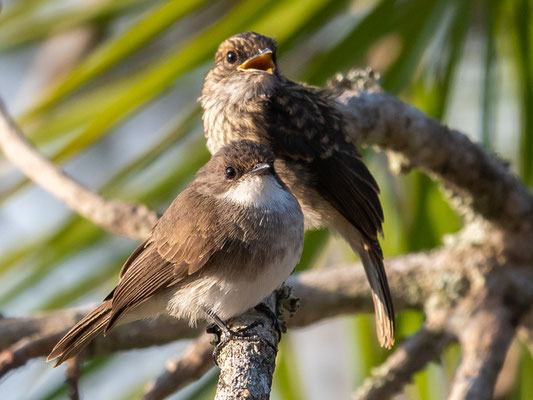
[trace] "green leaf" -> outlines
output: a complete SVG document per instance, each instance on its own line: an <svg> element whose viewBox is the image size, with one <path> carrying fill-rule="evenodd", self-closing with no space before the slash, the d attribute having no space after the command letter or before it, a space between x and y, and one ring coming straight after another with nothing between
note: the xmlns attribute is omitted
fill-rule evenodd
<svg viewBox="0 0 533 400"><path fill-rule="evenodd" d="M36 124L31 124L24 128L26 135L31 138L35 145L40 146L44 145L59 139L64 139L71 140L79 135L81 130L86 126L107 107L111 106L116 99L134 82L131 76L127 76L77 97L52 109L40 117ZM57 158L57 151L51 156Z"/></svg>
<svg viewBox="0 0 533 400"><path fill-rule="evenodd" d="M521 346L521 355L519 376L519 380L520 384L518 387L518 394L515 398L522 400L529 400L533 394L533 381L529 378L533 372L533 359L530 350L525 346Z"/></svg>
<svg viewBox="0 0 533 400"><path fill-rule="evenodd" d="M532 23L531 2L528 0L516 0L513 4L513 14L512 29L514 29L514 34L516 43L515 62L518 71L519 91L521 99L521 118L520 169L521 175L527 184L533 185L533 79L533 43L532 38L533 32Z"/></svg>
<svg viewBox="0 0 533 400"><path fill-rule="evenodd" d="M174 23L204 4L207 0L191 0L187 1L169 1L153 8L146 16L122 33L110 39L93 51L88 57L69 73L46 89L39 100L20 118L21 122L29 120L47 110L51 105L59 100L63 100L66 95L117 63L151 40Z"/></svg>
<svg viewBox="0 0 533 400"><path fill-rule="evenodd" d="M106 0L95 2L82 2L70 7L51 7L54 12L42 12L42 10L37 10L38 12L22 13L0 25L0 51L8 50L18 46L46 38L47 36L57 34L87 23L101 21L112 17L118 14L120 15L147 0Z"/></svg>
<svg viewBox="0 0 533 400"><path fill-rule="evenodd" d="M411 15L408 20L402 24L401 35L403 42L403 48L399 57L384 75L383 83L383 87L387 90L393 93L397 93L407 86L415 72L422 56L442 21L442 16L447 6L449 6L449 0L423 0L411 2Z"/></svg>
<svg viewBox="0 0 533 400"><path fill-rule="evenodd" d="M448 27L447 37L445 45L447 49L447 56L442 58L442 62L440 63L443 67L444 72L442 76L437 76L437 81L434 88L431 88L429 91L435 99L432 103L435 104L435 107L425 111L430 115L438 119L444 118L450 96L451 89L455 76L458 64L463 51L470 22L471 22L472 12L474 4L473 0L456 0L454 16Z"/></svg>
<svg viewBox="0 0 533 400"><path fill-rule="evenodd" d="M68 259L65 255L88 248L96 243L97 241L102 239L103 231L86 220L77 221L73 220L69 225L69 229L59 231L55 236L38 254L39 257L33 260L32 264L28 266L31 270L22 280L0 294L0 306L2 306L33 286L43 278L56 267L59 265L53 261L58 260L62 261Z"/></svg>
<svg viewBox="0 0 533 400"><path fill-rule="evenodd" d="M102 188L101 192L110 197L116 197L124 199L134 200L131 195L121 194L120 188L125 180L136 173L140 172L156 160L170 148L176 145L191 134L200 114L200 109L196 103L193 107L185 111L184 115L179 115L169 122L165 128L166 132L162 134L159 140L157 141L148 149L138 157L131 161L124 167L113 175Z"/></svg>
<svg viewBox="0 0 533 400"><path fill-rule="evenodd" d="M500 2L496 0L489 0L485 3L483 19L485 32L485 51L482 94L481 138L485 148L490 149L493 147L493 142L496 108L495 100L497 96L496 89L497 85L495 73L496 50L495 46L497 14L499 14Z"/></svg>
<svg viewBox="0 0 533 400"><path fill-rule="evenodd" d="M258 21L252 25L251 30L259 32L262 34L275 37L282 44L287 41L290 37L296 34L300 29L319 15L330 6L331 0L289 0L280 3L275 7L271 9Z"/></svg>
<svg viewBox="0 0 533 400"><path fill-rule="evenodd" d="M457 230L459 226L458 219L439 191L435 183L426 176L418 172L414 172L410 176L413 187L410 193L409 203L412 207L413 218L409 221L404 220L403 226L408 227L406 234L408 251L414 251L431 248L440 243L440 239L444 233ZM420 107L428 114L439 119L443 118L458 63L464 44L471 13L473 1L456 1L453 14L447 27L444 43L436 47L441 55L439 59L439 70L431 69L432 79L431 84L422 91L412 97L413 102ZM423 86L423 82L415 81L412 87ZM437 73L440 69L444 73Z"/></svg>
<svg viewBox="0 0 533 400"><path fill-rule="evenodd" d="M356 25L340 42L322 54L318 54L311 63L304 75L304 79L311 84L320 84L337 72L346 68L351 67L364 56L369 47L385 34L391 30L393 25L405 11L406 7L397 7L395 1L387 0L382 0L363 18Z"/></svg>
<svg viewBox="0 0 533 400"><path fill-rule="evenodd" d="M65 307L71 304L75 301L89 293L97 287L101 287L113 277L116 279L122 265L129 255L129 253L116 254L118 255L102 268L97 267L94 271L90 270L87 275L74 284L64 290L56 292L55 294L38 305L35 311L48 311ZM133 251L133 245L131 250Z"/></svg>
<svg viewBox="0 0 533 400"><path fill-rule="evenodd" d="M220 37L229 36L268 7L276 3L265 0L258 0L253 2L242 2L229 11L221 20L189 41L183 46L172 52L136 76L133 83L109 106L104 110L72 141L59 152L56 156L62 159L75 153L80 149L89 145L111 128L142 105L151 100L172 85L177 78L206 60L213 55L220 41Z"/></svg>
<svg viewBox="0 0 533 400"><path fill-rule="evenodd" d="M372 368L378 365L385 360L386 354L384 350L380 348L376 338L374 316L372 315L358 315L353 318L353 324L355 331L354 337L357 347L357 353L358 357L356 361L358 368L362 373L360 377L359 376L356 383L361 384L365 377L370 376Z"/></svg>
<svg viewBox="0 0 533 400"><path fill-rule="evenodd" d="M96 246L109 235L90 222L80 217L74 217L65 226L61 228L47 241L46 246L37 249L31 263L26 266L30 269L25 277L12 287L0 294L0 307L26 291L66 260L90 246ZM177 165L169 170L167 175L143 187L136 196L139 202L153 206L160 205L176 194L178 188L197 171L208 159L209 155L205 147L203 137L187 145L187 154L176 162Z"/></svg>
<svg viewBox="0 0 533 400"><path fill-rule="evenodd" d="M36 8L45 4L51 0L23 0L16 2L11 2L9 7L6 9L4 5L0 10L0 27L10 23L14 19L34 12L35 8Z"/></svg>
<svg viewBox="0 0 533 400"><path fill-rule="evenodd" d="M132 160L112 175L102 188L101 193L106 197L132 201L140 201L138 197L149 198L147 194L124 193L123 187L131 176L150 165L156 159L190 133L198 113L198 109L189 110L184 116L177 116L175 120L170 122L166 133L162 134L160 140L156 142L142 154ZM0 259L0 275L17 265L21 265L23 258L26 265L31 264L31 255L38 260L42 258L41 250L47 246L53 246L57 238L70 235L70 230L76 231L76 224L82 223L83 219L78 216L68 220L55 234L50 234L30 244L24 243L20 248L16 248L2 255ZM78 248L70 243L67 251L74 251ZM193 167L198 165L196 159L192 158L184 161L193 162ZM189 168L185 171L185 175L193 175ZM67 250L63 247L58 253ZM177 182L183 182L178 178ZM150 187L146 189L149 193Z"/></svg>

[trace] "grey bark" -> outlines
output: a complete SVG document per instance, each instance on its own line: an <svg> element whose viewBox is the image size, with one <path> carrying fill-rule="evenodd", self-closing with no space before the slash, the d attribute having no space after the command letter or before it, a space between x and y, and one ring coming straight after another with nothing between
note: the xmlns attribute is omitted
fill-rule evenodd
<svg viewBox="0 0 533 400"><path fill-rule="evenodd" d="M247 338L231 340L223 346L216 358L217 363L220 368L220 373L215 400L226 400L241 399L260 400L269 399L277 352L278 336L272 319L263 314L256 311L251 311L230 321L229 325L232 330L244 329L254 324L259 324L252 329L246 331ZM263 303L270 309L272 313L276 313L276 295L271 295Z"/></svg>

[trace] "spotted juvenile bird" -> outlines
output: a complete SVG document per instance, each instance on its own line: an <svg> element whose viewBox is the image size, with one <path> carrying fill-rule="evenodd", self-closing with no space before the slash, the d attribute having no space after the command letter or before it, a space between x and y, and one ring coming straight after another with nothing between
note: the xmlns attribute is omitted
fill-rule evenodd
<svg viewBox="0 0 533 400"><path fill-rule="evenodd" d="M276 153L276 170L299 201L305 216L305 227L309 229L327 226L341 234L361 259L371 287L377 322L377 335L381 345L390 349L394 342L394 311L383 262L383 257L377 234L382 232L383 212L378 196L380 189L348 135L346 122L338 109L332 92L298 84L289 80L282 75L276 64L276 41L252 31L231 36L219 46L215 56L215 65L206 76L200 99L203 110L203 124L209 150L212 154L230 141L248 139L264 143Z"/></svg>
<svg viewBox="0 0 533 400"><path fill-rule="evenodd" d="M154 227L146 240L129 257L122 268L119 282L103 303L79 322L62 338L49 355L47 361L57 359L57 365L78 353L101 332L106 333L115 326L166 312L175 317L187 319L193 326L199 318L214 321L223 332L230 333L224 321L255 306L288 278L300 257L303 244L304 218L298 202L278 176L274 169L274 154L264 145L248 141L240 141L221 148L197 174L195 179L179 194Z"/></svg>

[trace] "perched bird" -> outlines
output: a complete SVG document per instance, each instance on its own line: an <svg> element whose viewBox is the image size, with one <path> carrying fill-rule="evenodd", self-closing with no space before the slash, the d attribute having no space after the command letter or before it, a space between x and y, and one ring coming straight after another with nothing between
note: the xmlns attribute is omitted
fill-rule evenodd
<svg viewBox="0 0 533 400"><path fill-rule="evenodd" d="M228 330L223 321L240 314L259 303L289 277L300 257L303 245L304 219L298 202L278 176L274 169L274 154L264 145L249 141L238 141L222 148L198 172L195 179L179 194L154 227L146 240L129 257L122 268L118 285L105 299L103 303L74 326L58 343L46 360L57 359L56 366L78 353L100 332L106 333L115 326L166 312L175 317L188 319L192 326L199 319L211 319L223 330Z"/></svg>
<svg viewBox="0 0 533 400"><path fill-rule="evenodd" d="M298 84L287 79L280 72L276 63L276 41L252 31L231 36L219 46L215 56L215 65L206 76L200 99L203 110L203 124L209 150L213 153L226 144L235 140L248 139L264 143L276 153L276 170L299 201L305 216L306 229L326 226L341 234L361 259L371 287L377 322L377 335L381 345L390 349L394 342L394 311L383 263L382 251L377 237L382 231L383 213L378 196L380 189L348 135L346 122L338 109L332 92Z"/></svg>

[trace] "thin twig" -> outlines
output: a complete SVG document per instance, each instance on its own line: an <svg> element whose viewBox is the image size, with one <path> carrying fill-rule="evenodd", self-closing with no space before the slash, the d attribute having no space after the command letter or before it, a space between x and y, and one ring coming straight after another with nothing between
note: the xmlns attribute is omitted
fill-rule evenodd
<svg viewBox="0 0 533 400"><path fill-rule="evenodd" d="M67 368L65 374L66 378L65 381L67 388L68 395L70 400L79 400L80 398L79 389L78 384L81 372L81 365L79 356L75 356L67 361Z"/></svg>
<svg viewBox="0 0 533 400"><path fill-rule="evenodd" d="M146 389L143 400L159 400L164 398L203 376L214 364L212 358L213 348L210 335L204 333L199 338L194 341L176 358L168 361L163 372L157 378L154 382L150 383Z"/></svg>
<svg viewBox="0 0 533 400"><path fill-rule="evenodd" d="M385 363L372 371L372 376L366 380L362 386L357 391L352 398L354 400L377 400L389 398L400 391L406 383L410 381L415 373L422 369L430 361L436 358L450 341L451 337L442 332L423 327L413 335L405 340L388 358Z"/></svg>
<svg viewBox="0 0 533 400"><path fill-rule="evenodd" d="M358 312L370 312L373 308L363 268L359 262L352 265L307 271L290 277L286 284L294 289L295 295L301 299L299 311L287 323L292 327L305 326L325 318ZM395 304L398 309L410 308L422 310L425 299L440 287L439 276L446 275L449 281L456 275L461 276L462 260L449 250L444 249L430 252L397 257L385 260ZM96 306L92 304L81 308L67 309L22 317L0 319L0 350L5 349L17 342L22 337L43 335L69 329ZM121 340L131 340L131 347L140 346L141 342L146 342L147 335L155 335L152 340L174 340L185 337L194 337L195 330L190 329L186 321L173 318L165 315L150 320L140 321L113 329L106 338L97 338L98 345L92 350L103 349L104 342L109 342L108 351L118 350L127 345ZM461 290L461 286L457 285L449 290ZM133 334L140 334L139 339L135 338Z"/></svg>
<svg viewBox="0 0 533 400"><path fill-rule="evenodd" d="M18 318L6 318L0 320L0 335L5 334L3 345L0 349L4 349L0 355L0 376L15 368L24 365L29 359L46 356L69 328L86 314L82 311L89 311L94 307L90 306L83 309L63 310L31 317ZM127 325L115 328L105 337L101 335L97 336L82 353L86 357L92 357L96 355L103 355L118 351L164 344L179 339L197 337L201 328L192 328L183 320L166 316L149 320L137 321ZM17 330L23 339L16 340Z"/></svg>
<svg viewBox="0 0 533 400"><path fill-rule="evenodd" d="M511 322L512 316L508 309L494 305L493 298L482 298L483 306L475 310L470 316L468 312L455 311L459 316L454 323L457 327L457 332L462 350L462 359L454 377L449 400L489 400L493 398L493 393L497 378L504 362L508 348L514 336L514 328Z"/></svg>
<svg viewBox="0 0 533 400"><path fill-rule="evenodd" d="M43 349L51 349L66 332L65 330L56 333L40 335L32 337L24 337L14 344L0 353L0 378L2 377L10 371L26 364L29 360L43 355Z"/></svg>
<svg viewBox="0 0 533 400"><path fill-rule="evenodd" d="M398 171L404 171L414 167L420 168L436 180L441 182L452 192L455 205L465 213L471 210L509 230L514 230L528 223L530 231L533 224L533 195L524 183L509 169L507 164L495 156L484 151L479 145L472 142L465 134L449 128L388 93L371 90L345 90L338 98L339 108L349 120L352 138L355 143L367 145L376 145L389 152Z"/></svg>
<svg viewBox="0 0 533 400"><path fill-rule="evenodd" d="M33 181L38 184L61 200L74 211L100 226L116 234L125 236L135 240L144 240L151 228L157 220L157 214L143 205L132 205L127 203L103 199L103 198L74 180L36 151L26 139L9 115L5 106L0 99L0 147L8 159L17 166Z"/></svg>
<svg viewBox="0 0 533 400"><path fill-rule="evenodd" d="M479 267L471 261L476 258L481 263L484 250L480 248L480 255L472 250L464 250L457 252L445 249L424 253L407 255L386 260L391 290L397 309L414 309L423 310L426 303L435 297L440 302L459 299L467 294L470 285L468 273ZM362 265L358 263L350 266L308 271L291 277L287 283L300 299L300 309L288 322L288 326L293 328L307 326L318 321L340 315L367 312L371 312L373 308ZM113 329L106 337L97 337L86 351L86 356L94 356L129 349L167 343L179 339L197 337L199 330L190 329L186 321L175 319L164 314L152 320L139 321ZM26 317L0 319L0 349L7 349L23 337L31 336L35 337L67 330L95 306L90 306L79 309L68 309ZM507 267L499 269L498 282L513 289L508 290L523 302L533 302L533 273L532 269ZM46 356L53 346L41 346L39 352L32 353L32 357ZM435 312L426 307L426 312Z"/></svg>

